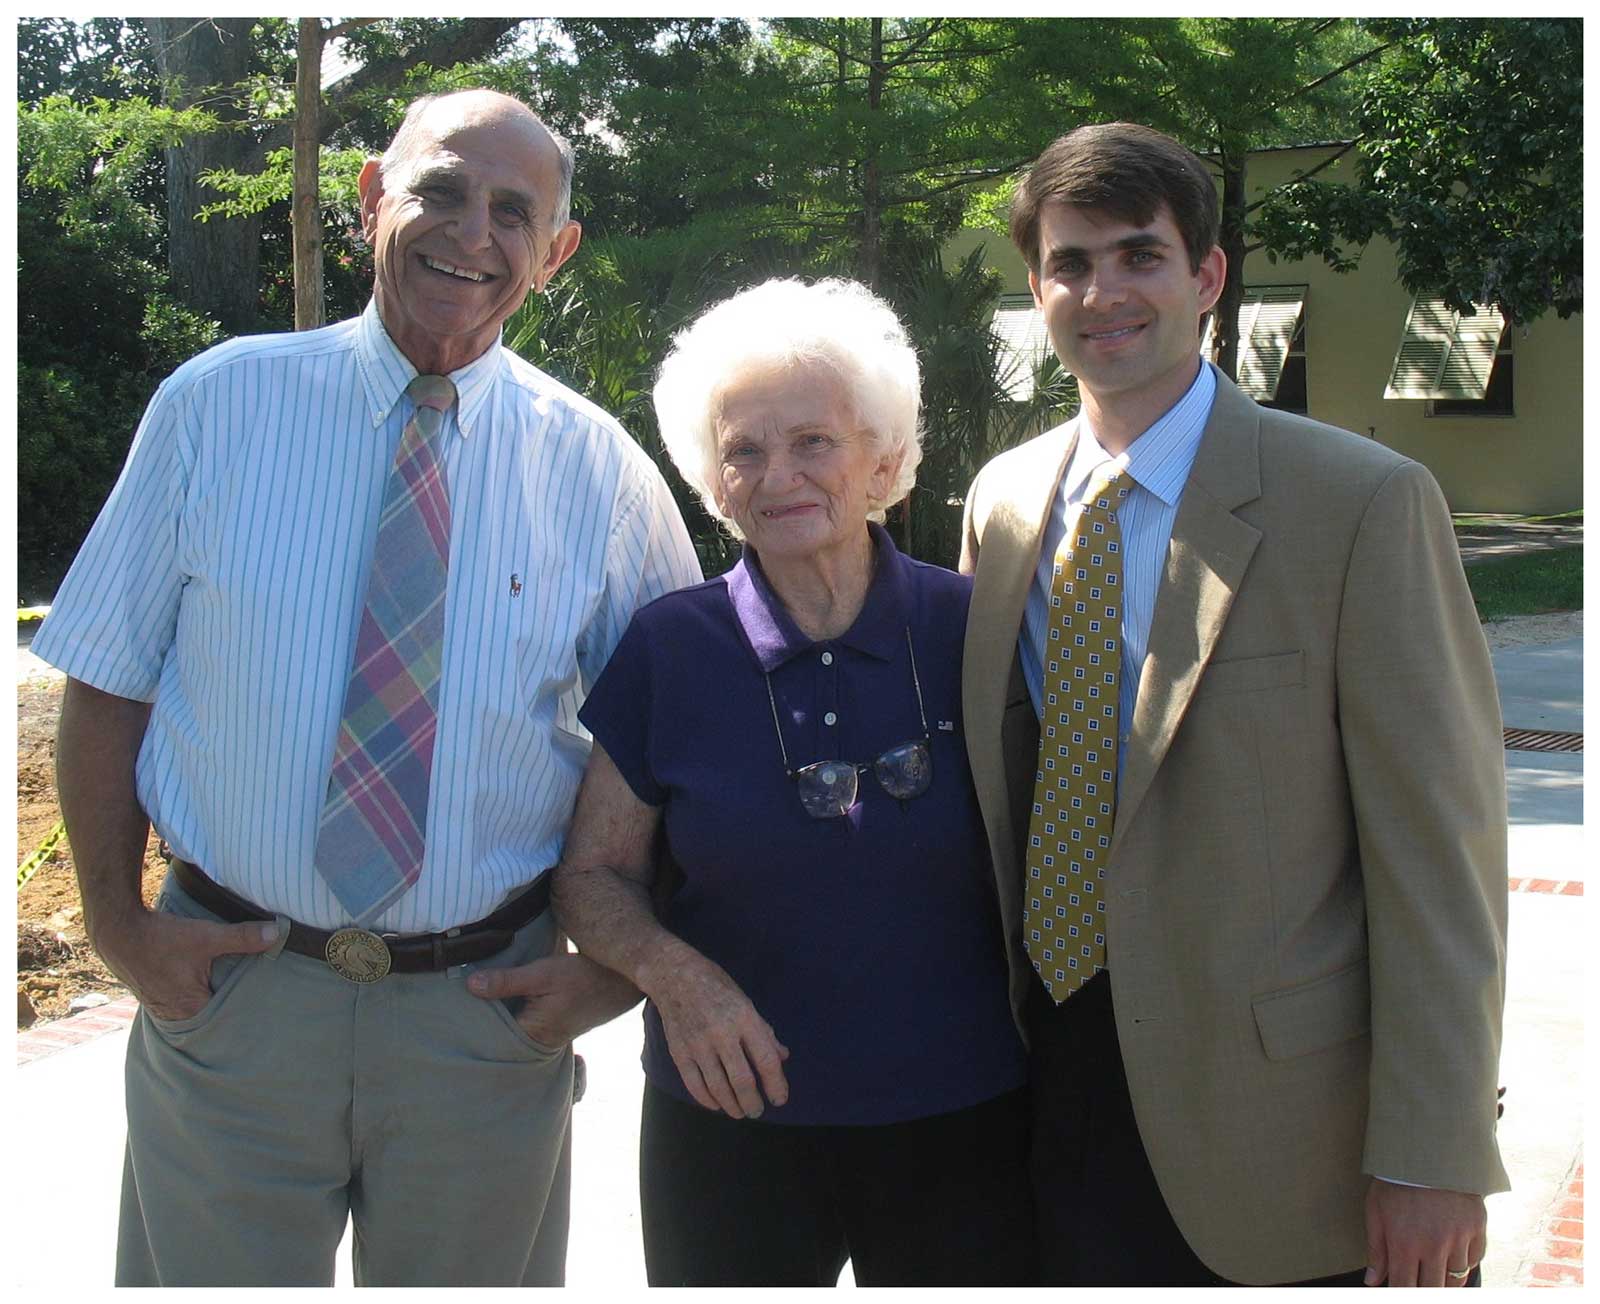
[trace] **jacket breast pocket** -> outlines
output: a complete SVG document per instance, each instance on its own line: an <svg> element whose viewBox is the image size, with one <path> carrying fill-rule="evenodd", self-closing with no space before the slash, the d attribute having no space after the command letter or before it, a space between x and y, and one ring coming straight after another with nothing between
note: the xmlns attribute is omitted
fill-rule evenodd
<svg viewBox="0 0 1600 1304"><path fill-rule="evenodd" d="M1269 689L1300 686L1304 683L1304 654L1300 650L1280 654L1211 662L1206 668L1200 682L1200 690L1208 694L1244 693Z"/></svg>
<svg viewBox="0 0 1600 1304"><path fill-rule="evenodd" d="M1366 1034L1370 1028L1370 975L1365 955L1359 962L1325 977L1304 984L1255 997L1251 1003L1264 1050L1269 1060L1281 1061L1318 1051Z"/></svg>

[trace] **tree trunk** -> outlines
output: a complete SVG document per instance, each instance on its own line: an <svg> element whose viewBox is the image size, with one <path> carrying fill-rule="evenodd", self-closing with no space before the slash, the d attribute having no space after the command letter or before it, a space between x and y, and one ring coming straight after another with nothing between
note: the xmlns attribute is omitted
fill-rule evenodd
<svg viewBox="0 0 1600 1304"><path fill-rule="evenodd" d="M848 65L847 58L850 47L849 19L841 17L836 19L836 81L834 87L833 109L837 123L846 122L848 93L847 84ZM848 152L841 147L837 152L837 181L840 205L848 205L852 190L852 165Z"/></svg>
<svg viewBox="0 0 1600 1304"><path fill-rule="evenodd" d="M320 18L299 19L297 54L296 116L294 132L293 254L296 331L322 327L325 319L319 179L320 144L319 121L321 102L320 77L324 31Z"/></svg>
<svg viewBox="0 0 1600 1304"><path fill-rule="evenodd" d="M199 174L216 168L259 173L268 150L291 145L294 124L282 121L192 139L167 154L169 257L176 292L185 303L219 320L231 334L256 329L260 273L260 216L195 221L198 209L219 197L198 183ZM250 119L246 107L217 96L219 88L224 95L249 74L254 18L145 18L144 22L161 75L173 83L172 104L182 108L204 98L220 118L245 123ZM408 70L420 64L442 68L487 57L505 35L525 20L520 18L467 19L447 30L427 33L401 52L366 64L343 78L321 100L317 132L323 138L342 124L370 90L399 86ZM335 32L379 20L355 19L341 23Z"/></svg>
<svg viewBox="0 0 1600 1304"><path fill-rule="evenodd" d="M859 278L869 287L876 290L880 279L882 202L879 127L876 115L880 112L887 71L883 61L883 18L872 18L868 78L868 108L866 154L863 172L862 233L858 261Z"/></svg>
<svg viewBox="0 0 1600 1304"><path fill-rule="evenodd" d="M194 138L166 152L169 265L177 295L189 306L216 319L232 334L247 333L257 324L260 217L195 219L200 208L218 197L199 182L201 173L217 168L250 171L255 157L253 141L245 130L226 130ZM223 121L246 122L248 111L228 94L249 74L253 18L145 18L153 52L174 107L187 107L204 98Z"/></svg>
<svg viewBox="0 0 1600 1304"><path fill-rule="evenodd" d="M1225 147L1221 154L1222 180L1222 203L1219 242L1226 258L1226 274L1223 290L1215 308L1214 343L1216 347L1216 365L1231 379L1236 381L1238 372L1238 323L1244 288L1246 188L1246 162L1244 153L1234 154Z"/></svg>

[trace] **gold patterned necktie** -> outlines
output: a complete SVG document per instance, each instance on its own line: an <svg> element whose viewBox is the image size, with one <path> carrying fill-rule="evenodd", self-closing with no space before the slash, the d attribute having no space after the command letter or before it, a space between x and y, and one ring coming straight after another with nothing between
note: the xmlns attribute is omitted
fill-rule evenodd
<svg viewBox="0 0 1600 1304"><path fill-rule="evenodd" d="M1053 999L1059 1005L1106 966L1104 876L1115 811L1121 669L1122 555L1117 510L1130 489L1125 470L1109 463L1095 470L1078 518L1064 538L1055 558L1044 665L1040 748L1026 858L1024 937L1027 953Z"/></svg>

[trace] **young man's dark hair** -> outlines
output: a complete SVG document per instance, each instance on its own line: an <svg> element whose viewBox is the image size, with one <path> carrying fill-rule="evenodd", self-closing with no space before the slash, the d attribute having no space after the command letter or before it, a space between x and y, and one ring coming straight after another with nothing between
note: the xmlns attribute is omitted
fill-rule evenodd
<svg viewBox="0 0 1600 1304"><path fill-rule="evenodd" d="M1080 127L1057 138L1042 154L1018 186L1010 210L1010 235L1035 275L1040 268L1039 231L1041 205L1052 199L1080 207L1104 210L1118 220L1142 226L1153 221L1163 202L1169 207L1188 251L1191 271L1198 272L1202 259L1218 241L1219 213L1217 192L1209 170L1193 152L1161 132L1135 124L1119 122Z"/></svg>

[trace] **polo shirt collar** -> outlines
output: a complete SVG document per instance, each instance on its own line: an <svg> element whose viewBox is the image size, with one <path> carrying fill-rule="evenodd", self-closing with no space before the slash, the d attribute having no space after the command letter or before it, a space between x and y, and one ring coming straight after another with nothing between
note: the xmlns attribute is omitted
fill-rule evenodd
<svg viewBox="0 0 1600 1304"><path fill-rule="evenodd" d="M816 645L796 624L770 586L754 550L746 545L741 559L727 574L726 580L734 615L761 669L768 674L794 656ZM903 640L910 607L909 562L895 547L886 530L875 522L867 523L876 553L876 568L859 616L848 630L834 641L887 662L896 656Z"/></svg>
<svg viewBox="0 0 1600 1304"><path fill-rule="evenodd" d="M1100 447L1085 417L1079 416L1079 438L1065 480L1065 490L1069 495L1090 476L1094 469L1109 460L1124 468L1135 483L1171 507L1179 501L1213 405L1216 391L1216 374L1209 364L1201 363L1196 378L1182 397L1150 426L1123 454L1114 459Z"/></svg>
<svg viewBox="0 0 1600 1304"><path fill-rule="evenodd" d="M358 320L355 337L357 357L374 427L382 425L400 401L408 384L419 372L392 341L379 316L374 296ZM464 438L471 434L503 365L501 344L500 337L482 354L464 367L447 374L457 388L456 423Z"/></svg>

